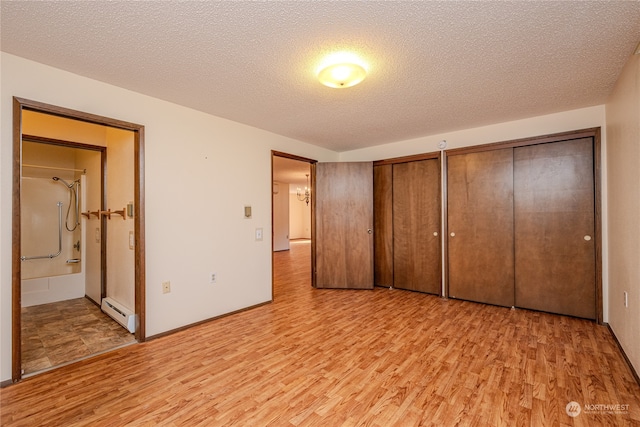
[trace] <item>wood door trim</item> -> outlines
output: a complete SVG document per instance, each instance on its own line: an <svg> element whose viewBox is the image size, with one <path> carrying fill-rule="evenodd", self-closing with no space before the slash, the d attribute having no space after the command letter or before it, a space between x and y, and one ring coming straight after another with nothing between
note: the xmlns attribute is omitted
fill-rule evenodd
<svg viewBox="0 0 640 427"><path fill-rule="evenodd" d="M19 381L22 377L21 356L22 354L21 343L21 245L20 241L21 237L20 199L21 187L20 172L21 168L21 119L22 107L19 101L14 96L13 105L13 171L12 222L12 382Z"/></svg>
<svg viewBox="0 0 640 427"><path fill-rule="evenodd" d="M89 144L51 138L24 134L22 136L22 142L32 142L52 145L75 148L90 150L95 151L105 151L107 147L93 145Z"/></svg>
<svg viewBox="0 0 640 427"><path fill-rule="evenodd" d="M442 256L441 256L443 265L441 268L443 272L442 298L449 299L449 274L448 237L448 171L447 152L443 150L441 160L441 181L442 185L441 192L442 214L441 229L441 246Z"/></svg>
<svg viewBox="0 0 640 427"><path fill-rule="evenodd" d="M144 342L146 338L145 291L145 252L144 241L144 126L137 124L18 97L13 97L13 165L12 227L12 381L17 382L22 378L21 361L21 275L20 254L21 248L20 191L21 187L20 182L22 134L22 111L27 110L79 121L131 131L134 135L134 209L136 213L134 217L135 291L135 311L137 315L137 321L135 337L138 342ZM102 159L102 165L106 167L106 159ZM102 181L104 198L104 185L105 175Z"/></svg>
<svg viewBox="0 0 640 427"><path fill-rule="evenodd" d="M591 128L579 130L525 138L491 143L459 148L455 149L446 150L445 153L450 156L469 153L510 148L562 141L565 140L589 137L595 138L596 133L600 135L600 128Z"/></svg>
<svg viewBox="0 0 640 427"><path fill-rule="evenodd" d="M438 159L440 158L440 151L436 152L432 152L406 156L375 161L373 163L374 166L380 166L390 164L404 163L409 162L425 160Z"/></svg>
<svg viewBox="0 0 640 427"><path fill-rule="evenodd" d="M98 115L81 111L53 105L18 97L14 97L14 102L17 102L21 109L38 112L75 120L127 130L137 131L145 126L130 122Z"/></svg>
<svg viewBox="0 0 640 427"><path fill-rule="evenodd" d="M286 158L303 162L314 164L318 162L317 160L312 159L296 155L288 153L272 150L271 153L272 153L272 157L274 156Z"/></svg>
<svg viewBox="0 0 640 427"><path fill-rule="evenodd" d="M315 197L311 197L311 285L313 288L317 288L316 265L316 218L316 202ZM317 161L313 161L310 165L311 181L311 193L312 195L316 194L316 169Z"/></svg>
<svg viewBox="0 0 640 427"><path fill-rule="evenodd" d="M601 187L601 132L600 128L595 128L593 137L594 169L594 196L595 194L594 207L595 237L596 289L596 320L599 325L604 325L603 316L603 299L602 260L602 230Z"/></svg>

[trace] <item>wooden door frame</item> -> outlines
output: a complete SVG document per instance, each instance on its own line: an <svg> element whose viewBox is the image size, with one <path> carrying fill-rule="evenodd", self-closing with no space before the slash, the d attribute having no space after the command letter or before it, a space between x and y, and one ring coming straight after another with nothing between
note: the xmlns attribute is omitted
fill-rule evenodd
<svg viewBox="0 0 640 427"><path fill-rule="evenodd" d="M285 158L302 162L309 163L310 169L310 184L311 198L310 202L311 208L311 281L312 287L315 287L315 228L315 198L313 195L315 194L316 168L317 160L279 151L271 150L271 188L273 185L274 170L273 159L275 157ZM271 232L272 236L271 241L272 268L271 293L271 299L273 302L274 296L274 285L275 281L274 262L274 215L273 196L271 193Z"/></svg>
<svg viewBox="0 0 640 427"><path fill-rule="evenodd" d="M601 184L601 127L596 127L559 133L486 144L447 150L443 152L442 172L444 189L442 202L444 211L442 220L444 228L444 234L448 235L448 205L447 196L448 192L447 175L448 156L508 148L512 148L584 138L593 138L594 184L595 261L596 287L595 291L596 297L596 320L598 324L603 324L602 256L602 227ZM448 239L444 238L443 245L445 270L444 285L444 294L448 299L449 293Z"/></svg>
<svg viewBox="0 0 640 427"><path fill-rule="evenodd" d="M144 342L146 337L145 306L145 275L144 180L144 126L124 121L17 97L13 97L13 156L12 167L13 171L12 222L12 381L16 382L22 379L21 355L22 357L21 338L21 221L20 215L21 209L20 193L21 189L22 137L22 111L26 110L60 117L73 120L130 131L134 133L134 209L136 213L134 217L134 257L135 279L134 283L135 293L135 310L137 322L135 336L138 342Z"/></svg>

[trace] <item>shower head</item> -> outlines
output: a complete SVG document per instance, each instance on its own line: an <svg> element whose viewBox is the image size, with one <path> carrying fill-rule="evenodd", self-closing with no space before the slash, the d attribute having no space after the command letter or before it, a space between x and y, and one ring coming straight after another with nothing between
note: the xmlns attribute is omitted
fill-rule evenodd
<svg viewBox="0 0 640 427"><path fill-rule="evenodd" d="M65 185L69 188L70 188L75 184L70 184L63 179L58 177L53 177L52 179L55 181L59 181Z"/></svg>

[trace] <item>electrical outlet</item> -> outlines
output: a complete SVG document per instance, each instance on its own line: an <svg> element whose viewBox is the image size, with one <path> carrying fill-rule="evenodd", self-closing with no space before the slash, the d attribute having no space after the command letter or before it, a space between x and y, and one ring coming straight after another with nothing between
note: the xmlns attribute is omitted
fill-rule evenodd
<svg viewBox="0 0 640 427"><path fill-rule="evenodd" d="M628 292L626 291L624 291L624 305L627 309L628 305Z"/></svg>
<svg viewBox="0 0 640 427"><path fill-rule="evenodd" d="M170 293L171 291L171 285L170 281L164 281L166 282L162 282L162 289L163 293Z"/></svg>
<svg viewBox="0 0 640 427"><path fill-rule="evenodd" d="M209 280L211 284L215 284L217 281L217 274L212 272L209 276Z"/></svg>

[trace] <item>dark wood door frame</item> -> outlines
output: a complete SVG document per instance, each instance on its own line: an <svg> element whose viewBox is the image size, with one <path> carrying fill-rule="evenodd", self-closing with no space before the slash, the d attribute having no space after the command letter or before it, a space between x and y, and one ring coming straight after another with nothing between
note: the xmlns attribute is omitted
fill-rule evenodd
<svg viewBox="0 0 640 427"><path fill-rule="evenodd" d="M560 133L480 145L449 150L445 150L443 154L443 171L444 187L443 198L444 210L443 219L445 234L449 233L447 220L448 216L447 203L447 161L449 156L477 152L507 148L512 148L584 138L592 138L594 151L594 184L595 244L596 290L596 320L599 324L603 324L602 270L602 226L601 221L602 217L601 196L601 139L600 134L601 130L599 127L565 132ZM449 270L445 268L445 297L449 297ZM444 239L444 258L445 266L448 265L448 249L447 239Z"/></svg>
<svg viewBox="0 0 640 427"><path fill-rule="evenodd" d="M311 282L313 287L315 287L315 260L315 197L313 196L315 193L316 171L315 165L316 167L317 160L273 150L271 152L271 180L273 184L273 176L274 172L273 159L275 157L285 158L310 164L310 175L311 197L310 201L311 207ZM271 244L272 266L272 295L271 299L273 300L274 296L274 284L275 280L274 265L274 237L273 233L274 225L274 219L273 214L274 210L273 203L273 197L271 197L271 225L272 233Z"/></svg>
<svg viewBox="0 0 640 427"><path fill-rule="evenodd" d="M12 166L13 170L12 225L12 381L17 382L22 378L21 359L22 352L21 345L21 243L20 195L21 185L20 179L22 150L22 111L27 110L74 120L131 131L134 135L134 209L136 213L134 217L135 297L135 310L137 322L135 336L137 342L144 342L146 337L145 324L145 276L144 179L144 126L132 123L17 97L13 97L13 157Z"/></svg>

